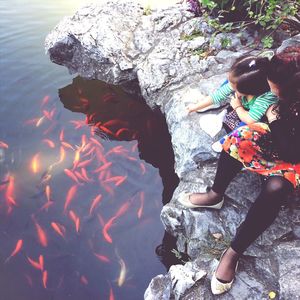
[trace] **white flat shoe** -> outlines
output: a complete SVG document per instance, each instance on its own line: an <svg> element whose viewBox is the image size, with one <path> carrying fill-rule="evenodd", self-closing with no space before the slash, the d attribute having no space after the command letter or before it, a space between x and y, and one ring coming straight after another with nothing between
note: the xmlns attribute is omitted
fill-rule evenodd
<svg viewBox="0 0 300 300"><path fill-rule="evenodd" d="M224 197L221 201L214 205L198 205L191 203L189 199L190 197L193 193L187 193L183 192L179 195L178 200L183 206L190 208L208 208L217 209L221 209L222 206L224 202Z"/></svg>
<svg viewBox="0 0 300 300"><path fill-rule="evenodd" d="M222 294L230 290L234 281L234 277L231 282L225 283L224 283L218 280L216 276L216 270L215 270L212 277L211 282L211 290L214 295L217 295ZM227 249L225 249L222 254L220 258L220 262L222 258ZM238 261L236 265L235 271L236 273L238 266L239 262Z"/></svg>

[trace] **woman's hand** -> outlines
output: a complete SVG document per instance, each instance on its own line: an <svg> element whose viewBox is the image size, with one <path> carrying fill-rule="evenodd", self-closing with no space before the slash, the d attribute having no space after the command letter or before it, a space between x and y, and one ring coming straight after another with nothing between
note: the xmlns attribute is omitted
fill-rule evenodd
<svg viewBox="0 0 300 300"><path fill-rule="evenodd" d="M235 94L231 99L230 104L234 110L238 107L241 106L242 106L240 98Z"/></svg>
<svg viewBox="0 0 300 300"><path fill-rule="evenodd" d="M276 105L274 104L272 105L271 105L268 109L266 113L266 117L267 117L269 123L271 123L273 121L277 120L278 114L277 110L276 109Z"/></svg>

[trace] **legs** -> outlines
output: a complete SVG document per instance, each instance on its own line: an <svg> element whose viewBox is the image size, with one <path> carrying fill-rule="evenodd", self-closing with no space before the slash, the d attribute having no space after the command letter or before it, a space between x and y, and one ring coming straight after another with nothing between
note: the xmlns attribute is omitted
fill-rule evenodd
<svg viewBox="0 0 300 300"><path fill-rule="evenodd" d="M233 279L235 271L235 266L238 259L251 243L255 241L273 222L277 216L280 210L280 208L285 202L288 195L292 192L293 188L292 184L284 178L279 176L275 176L268 178L264 185L260 194L251 207L248 212L244 222L241 225L235 237L231 243L231 247L226 251L222 258L218 267L216 276L221 281L229 282Z"/></svg>
<svg viewBox="0 0 300 300"><path fill-rule="evenodd" d="M224 151L222 151L218 162L218 166L216 175L212 189L207 193L200 193L194 194L190 196L190 202L194 204L201 205L212 205L220 202L224 194L227 187L232 180L242 168L242 164L237 160L233 158L227 153Z"/></svg>

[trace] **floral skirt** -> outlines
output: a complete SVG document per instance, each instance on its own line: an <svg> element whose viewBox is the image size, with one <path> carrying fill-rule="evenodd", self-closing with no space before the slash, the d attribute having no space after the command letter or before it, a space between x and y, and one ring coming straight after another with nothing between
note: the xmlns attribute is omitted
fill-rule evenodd
<svg viewBox="0 0 300 300"><path fill-rule="evenodd" d="M232 132L223 143L223 149L234 158L240 161L244 166L247 169L265 176L282 176L291 182L295 188L300 188L300 163L295 164L289 163L279 160L275 150L270 155L270 147L272 148L271 140L269 139L270 142L265 143L270 135L270 130L267 124L263 123L255 123L240 127Z"/></svg>

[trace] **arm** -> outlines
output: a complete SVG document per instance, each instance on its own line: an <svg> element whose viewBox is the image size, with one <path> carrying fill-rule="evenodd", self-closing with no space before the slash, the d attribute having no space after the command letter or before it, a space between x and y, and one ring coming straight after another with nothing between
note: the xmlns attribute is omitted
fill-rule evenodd
<svg viewBox="0 0 300 300"><path fill-rule="evenodd" d="M188 107L188 111L189 113L192 112L202 109L210 105L215 104L220 104L227 99L227 98L233 91L229 83L227 83L223 85L213 93L208 96L204 97L203 100L198 101L198 103L197 104L189 105Z"/></svg>
<svg viewBox="0 0 300 300"><path fill-rule="evenodd" d="M251 118L248 111L244 109L240 100L237 96L236 94L234 97L233 96L230 103L232 107L236 112L241 121L247 124L250 124L256 122L256 120Z"/></svg>
<svg viewBox="0 0 300 300"><path fill-rule="evenodd" d="M269 126L271 130L272 140L277 149L279 153L280 159L287 162L296 163L300 162L300 116L296 120L295 116L293 124L292 124L287 121L283 119L277 119L277 112L273 110L273 105L268 110L266 114L269 122ZM295 131L294 135L291 134L291 128L293 127Z"/></svg>

